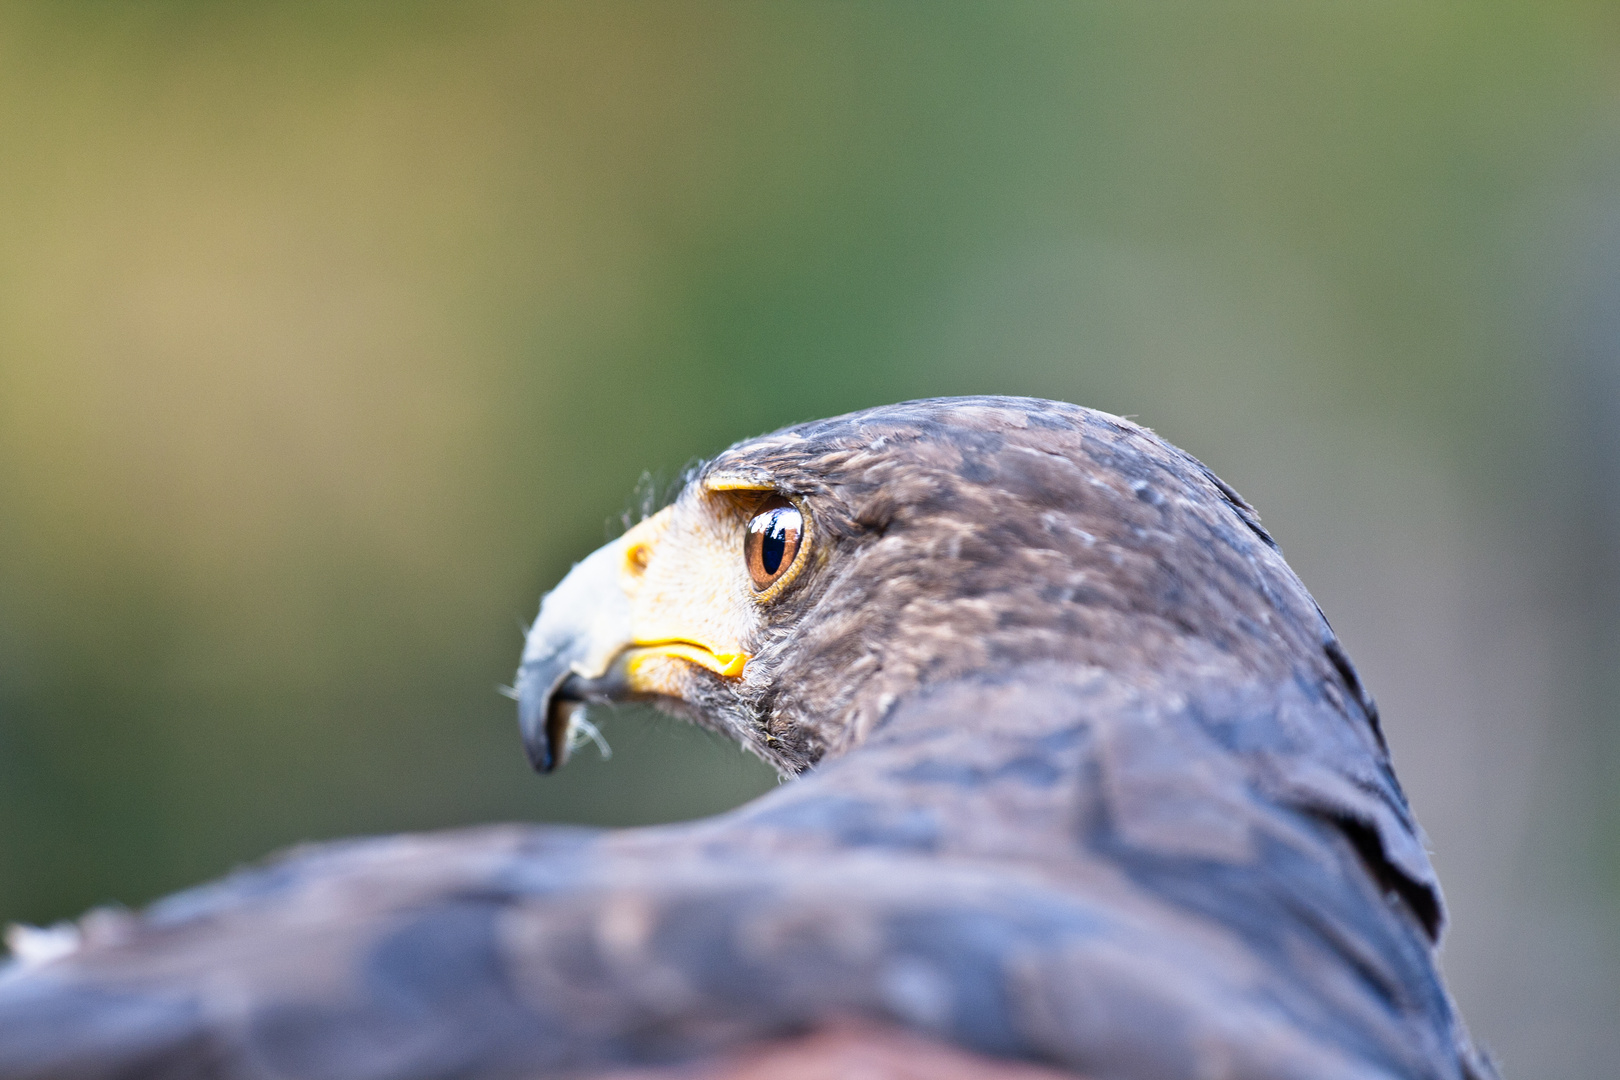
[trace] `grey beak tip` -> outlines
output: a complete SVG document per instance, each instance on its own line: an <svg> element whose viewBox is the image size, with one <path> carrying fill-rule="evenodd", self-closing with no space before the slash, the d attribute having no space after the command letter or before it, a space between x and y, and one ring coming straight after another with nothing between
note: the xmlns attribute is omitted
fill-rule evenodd
<svg viewBox="0 0 1620 1080"><path fill-rule="evenodd" d="M551 670L539 671L534 669L550 665L526 665L520 671L517 681L518 715L522 742L528 761L536 772L543 774L551 773L562 763L557 742L553 737L551 720L553 694L567 672Z"/></svg>

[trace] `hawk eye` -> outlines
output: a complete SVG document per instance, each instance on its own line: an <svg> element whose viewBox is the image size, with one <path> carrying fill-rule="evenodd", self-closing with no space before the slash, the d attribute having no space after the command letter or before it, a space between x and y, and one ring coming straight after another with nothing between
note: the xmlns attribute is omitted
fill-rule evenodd
<svg viewBox="0 0 1620 1080"><path fill-rule="evenodd" d="M793 564L801 542L803 523L801 512L781 495L775 495L770 498L748 523L745 544L746 561L754 589L762 592L778 581Z"/></svg>

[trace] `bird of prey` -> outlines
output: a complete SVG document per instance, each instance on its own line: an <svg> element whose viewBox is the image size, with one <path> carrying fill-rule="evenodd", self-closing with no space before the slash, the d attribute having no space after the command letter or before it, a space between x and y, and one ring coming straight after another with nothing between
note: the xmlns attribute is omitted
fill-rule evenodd
<svg viewBox="0 0 1620 1080"><path fill-rule="evenodd" d="M694 471L675 500L581 562L544 600L523 652L517 687L523 744L541 772L560 767L591 703L645 699L734 739L795 781L726 815L684 824L624 830L509 826L308 846L134 913L92 913L58 949L31 935L0 980L0 1079L351 1080L815 1077L1144 1080L1480 1080L1493 1074L1470 1041L1435 964L1443 903L1419 830L1396 779L1375 708L1339 642L1249 505L1197 460L1126 420L1060 402L983 397L916 401L795 426L735 445Z"/></svg>

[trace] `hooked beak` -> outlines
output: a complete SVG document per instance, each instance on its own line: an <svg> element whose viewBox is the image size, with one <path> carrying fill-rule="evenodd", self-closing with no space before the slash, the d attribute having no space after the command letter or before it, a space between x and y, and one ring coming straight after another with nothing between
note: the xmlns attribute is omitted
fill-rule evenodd
<svg viewBox="0 0 1620 1080"><path fill-rule="evenodd" d="M599 549L579 564L543 600L539 615L528 634L516 683L520 728L527 757L536 771L548 773L565 762L575 713L587 701L607 702L624 697L626 689L622 662L616 678L611 667L633 640L630 598L620 586L619 573L624 557L624 537Z"/></svg>
<svg viewBox="0 0 1620 1080"><path fill-rule="evenodd" d="M710 634L693 634L687 628L704 623L701 616L659 589L637 606L642 580L655 545L668 522L668 508L582 560L543 600L539 615L529 631L515 685L523 747L535 770L547 774L566 762L572 730L583 706L671 694L668 678L660 678L648 659L677 658L726 678L740 675L749 657L734 645L716 643ZM680 590L694 603L690 590Z"/></svg>

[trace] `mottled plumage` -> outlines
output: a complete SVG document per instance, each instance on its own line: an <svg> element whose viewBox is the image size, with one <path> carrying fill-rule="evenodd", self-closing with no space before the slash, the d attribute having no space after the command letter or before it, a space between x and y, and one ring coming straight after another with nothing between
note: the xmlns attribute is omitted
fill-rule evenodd
<svg viewBox="0 0 1620 1080"><path fill-rule="evenodd" d="M750 483L798 498L811 523L802 573L766 604L738 592L720 567L703 609L749 658L741 676L661 657L640 684L568 663L538 625L525 664L525 726L539 763L555 765L559 699L648 695L737 739L799 780L733 812L690 824L617 831L509 826L309 847L129 916L96 916L72 956L0 975L0 1077L290 1077L813 1076L819 1037L903 1076L908 1054L937 1053L936 1077L1085 1075L1100 1080L1464 1078L1484 1076L1435 967L1440 893L1366 694L1324 618L1245 502L1197 461L1130 422L1073 406L1020 398L918 401L799 426L733 447L701 469L679 498L646 573L703 561L683 536L726 537L728 486Z"/></svg>

